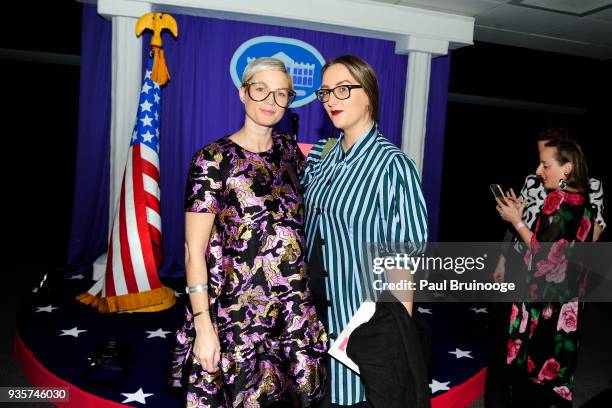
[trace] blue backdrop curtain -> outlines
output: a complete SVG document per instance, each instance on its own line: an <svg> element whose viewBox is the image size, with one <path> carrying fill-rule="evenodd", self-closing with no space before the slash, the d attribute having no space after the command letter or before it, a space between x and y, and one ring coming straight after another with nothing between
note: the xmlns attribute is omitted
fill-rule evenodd
<svg viewBox="0 0 612 408"><path fill-rule="evenodd" d="M305 41L317 49L327 59L344 54L354 54L367 60L377 72L381 92L380 127L384 135L392 142L400 146L407 62L407 56L394 54L394 42L290 28L189 16L175 15L179 29L179 40L171 40L169 36L164 36L164 49L171 77L170 83L164 88L162 98L160 139L161 197L164 260L160 276L180 276L184 274L183 253L184 229L183 199L186 175L191 156L198 148L239 129L243 120L243 107L238 97L238 91L231 80L229 68L233 53L244 42L254 37L267 35L291 38ZM300 116L299 142L311 143L335 133L334 129L317 100L292 111ZM98 186L105 185L106 191L99 187L97 200L108 201L108 166L99 160L95 162L101 166L94 172L84 160L79 162L77 183L90 183ZM72 245L83 248L74 241L74 237L92 233L98 228L97 235L106 241L106 224L89 222L83 217L77 219L75 214ZM428 129L428 134L443 132L444 120L437 112L447 102L445 97L429 104L428 120L443 123ZM91 244L86 250L72 251L79 256L70 259L77 264L85 264L106 250ZM434 59L431 82L448 81L448 61L442 60L443 69L438 69L439 59ZM288 114L278 126L279 130L291 130ZM88 204L80 211L89 212L92 217L96 214ZM437 154L440 146L434 146L425 151ZM108 150L98 150L97 154L108 156ZM107 173L102 177L99 173L101 167ZM144 44L148 44L150 37L144 37ZM144 46L143 61L148 52ZM109 112L101 111L107 120ZM90 150L79 154L94 154ZM81 101L81 110L87 108ZM108 140L108 132L103 139Z"/></svg>
<svg viewBox="0 0 612 408"><path fill-rule="evenodd" d="M82 28L81 51L78 138L73 213L67 264L70 273L81 272L90 267L95 259L106 250L108 243L107 239L109 219L110 141L111 76L111 54L112 24L97 14L95 5L84 4L82 14Z"/></svg>

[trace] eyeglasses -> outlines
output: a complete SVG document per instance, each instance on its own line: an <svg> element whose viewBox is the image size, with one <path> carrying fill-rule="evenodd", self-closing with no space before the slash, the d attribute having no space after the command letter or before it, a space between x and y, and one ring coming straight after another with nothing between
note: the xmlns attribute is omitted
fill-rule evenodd
<svg viewBox="0 0 612 408"><path fill-rule="evenodd" d="M320 89L315 92L317 98L320 102L324 103L328 101L331 93L333 93L337 99L342 100L348 99L350 97L352 89L358 89L364 87L360 85L354 85L341 85L331 89L325 88Z"/></svg>
<svg viewBox="0 0 612 408"><path fill-rule="evenodd" d="M247 88L247 95L254 101L258 102L266 100L272 93L274 101L280 108L288 108L294 100L296 96L296 93L290 89L285 88L281 88L271 91L265 83L259 82L246 82L242 84Z"/></svg>

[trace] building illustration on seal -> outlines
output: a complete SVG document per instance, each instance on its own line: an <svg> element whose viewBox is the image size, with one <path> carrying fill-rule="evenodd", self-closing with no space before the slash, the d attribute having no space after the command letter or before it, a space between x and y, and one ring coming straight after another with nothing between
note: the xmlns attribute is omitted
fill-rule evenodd
<svg viewBox="0 0 612 408"><path fill-rule="evenodd" d="M279 52L271 56L272 58L276 58L284 63L288 71L292 77L293 85L298 96L302 96L306 94L305 90L298 88L311 88L314 82L315 68L315 64L303 63L294 61L293 59L283 52ZM247 57L247 63L257 58L255 57Z"/></svg>

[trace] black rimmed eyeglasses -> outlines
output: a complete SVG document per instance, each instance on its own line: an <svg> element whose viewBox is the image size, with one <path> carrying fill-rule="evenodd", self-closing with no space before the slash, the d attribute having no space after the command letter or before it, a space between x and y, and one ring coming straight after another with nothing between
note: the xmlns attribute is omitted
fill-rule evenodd
<svg viewBox="0 0 612 408"><path fill-rule="evenodd" d="M336 98L340 100L344 100L349 98L351 94L351 89L355 89L364 88L360 85L346 84L348 85L340 85L331 89L325 88L318 89L315 93L318 100L324 103L328 101L331 93L333 93Z"/></svg>
<svg viewBox="0 0 612 408"><path fill-rule="evenodd" d="M280 108L287 108L294 101L296 94L293 90L286 88L280 88L273 91L263 82L246 82L241 84L246 87L249 98L257 102L266 100L272 93L274 101Z"/></svg>

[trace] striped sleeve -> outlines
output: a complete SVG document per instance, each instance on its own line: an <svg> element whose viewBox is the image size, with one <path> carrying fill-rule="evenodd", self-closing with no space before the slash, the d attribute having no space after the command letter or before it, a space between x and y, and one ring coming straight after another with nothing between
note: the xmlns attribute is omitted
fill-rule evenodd
<svg viewBox="0 0 612 408"><path fill-rule="evenodd" d="M326 143L328 139L320 139L311 149L306 160L306 167L301 177L301 184L304 191L308 186L309 182L312 180L312 176L316 171L321 158L321 154Z"/></svg>
<svg viewBox="0 0 612 408"><path fill-rule="evenodd" d="M379 203L383 216L383 223L382 230L383 236L379 237L380 241L387 243L387 250L392 253L405 253L409 255L413 255L424 250L424 244L428 238L426 205L422 192L420 180L413 161L404 154L395 154L384 174L379 196Z"/></svg>

